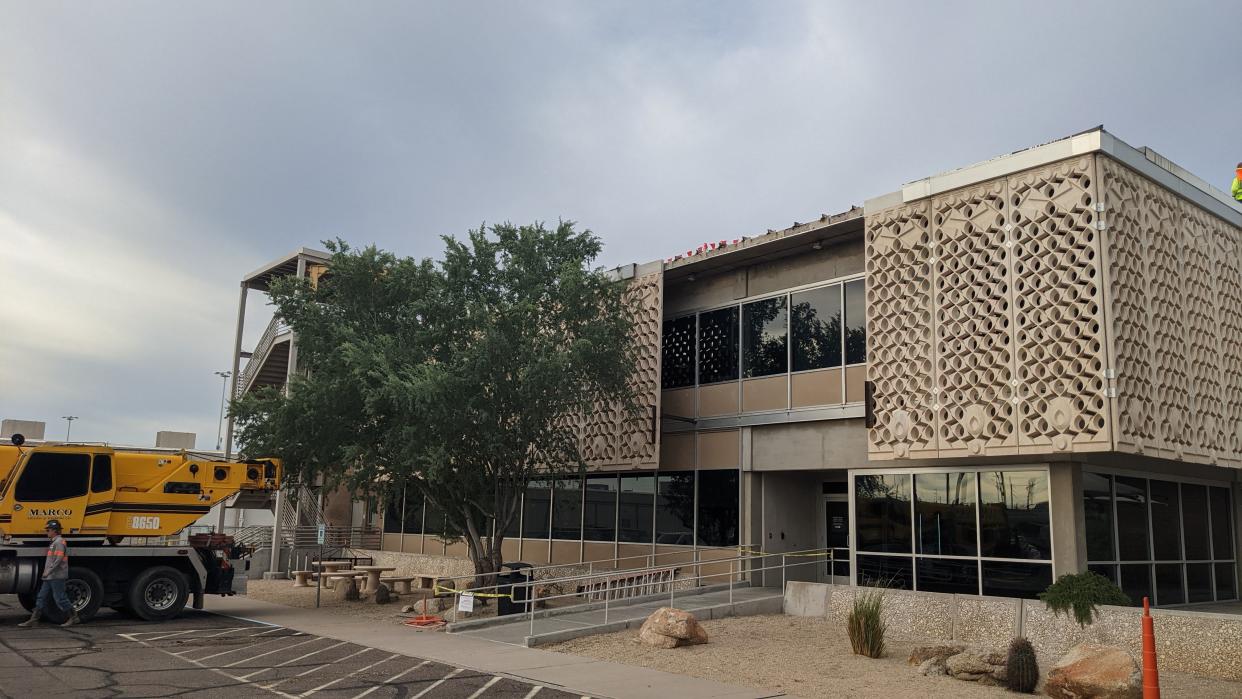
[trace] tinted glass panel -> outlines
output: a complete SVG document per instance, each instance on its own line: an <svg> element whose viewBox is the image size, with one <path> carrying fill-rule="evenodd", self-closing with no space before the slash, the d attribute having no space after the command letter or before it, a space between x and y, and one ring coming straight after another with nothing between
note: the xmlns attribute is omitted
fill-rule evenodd
<svg viewBox="0 0 1242 699"><path fill-rule="evenodd" d="M1113 525L1111 477L1107 475L1083 472L1083 483L1085 519L1085 537L1089 560L1115 560L1115 552L1113 546Z"/></svg>
<svg viewBox="0 0 1242 699"><path fill-rule="evenodd" d="M857 555L858 573L857 581L859 585L909 590L913 589L913 570L911 557L877 556Z"/></svg>
<svg viewBox="0 0 1242 699"><path fill-rule="evenodd" d="M656 518L656 543L674 545L693 545L694 509L694 472L687 471L659 475Z"/></svg>
<svg viewBox="0 0 1242 699"><path fill-rule="evenodd" d="M620 477L619 521L618 539L623 542L648 543L653 542L653 524L655 497L656 477L652 475L631 475L627 474Z"/></svg>
<svg viewBox="0 0 1242 699"><path fill-rule="evenodd" d="M551 495L550 490L550 482L545 480L536 480L529 483L524 495L522 525L522 538L548 539Z"/></svg>
<svg viewBox="0 0 1242 699"><path fill-rule="evenodd" d="M583 527L583 538L592 541L614 541L616 537L617 494L618 484L617 476L587 477L584 498Z"/></svg>
<svg viewBox="0 0 1242 699"><path fill-rule="evenodd" d="M692 315L672 320L668 320L663 323L661 378L662 388L669 389L694 385L695 347L695 316Z"/></svg>
<svg viewBox="0 0 1242 699"><path fill-rule="evenodd" d="M87 493L90 470L90 454L71 454L43 452L32 454L16 485L15 500L22 502L48 502L82 496Z"/></svg>
<svg viewBox="0 0 1242 699"><path fill-rule="evenodd" d="M553 496L552 539L575 540L582 538L582 496L581 479L576 477L558 478L554 481Z"/></svg>
<svg viewBox="0 0 1242 699"><path fill-rule="evenodd" d="M1212 564L1201 563L1199 564L1186 564L1187 601L1191 603L1213 601L1212 582Z"/></svg>
<svg viewBox="0 0 1242 699"><path fill-rule="evenodd" d="M1047 474L1039 471L985 471L979 473L979 487L981 499L980 522L981 556L988 557L1051 560L1051 552Z"/></svg>
<svg viewBox="0 0 1242 699"><path fill-rule="evenodd" d="M982 594L986 595L1032 599L1045 590L1052 582L1052 569L1050 564L1036 564L982 561Z"/></svg>
<svg viewBox="0 0 1242 699"><path fill-rule="evenodd" d="M953 560L918 557L916 567L917 589L921 591L967 594L978 594L979 587L978 572L978 561Z"/></svg>
<svg viewBox="0 0 1242 699"><path fill-rule="evenodd" d="M1119 476L1115 478L1119 560L1150 560L1148 520L1147 480Z"/></svg>
<svg viewBox="0 0 1242 699"><path fill-rule="evenodd" d="M1207 560L1212 556L1209 542L1208 499L1206 486L1181 483L1183 529L1184 537L1185 555L1187 560Z"/></svg>
<svg viewBox="0 0 1242 699"><path fill-rule="evenodd" d="M920 474L915 476L915 522L918 553L940 555L972 556L976 554L976 507L975 474L967 472Z"/></svg>
<svg viewBox="0 0 1242 699"><path fill-rule="evenodd" d="M446 522L444 514L439 507L428 500L425 504L425 535L440 536L446 533Z"/></svg>
<svg viewBox="0 0 1242 699"><path fill-rule="evenodd" d="M1093 565L1089 565L1088 570L1096 573L1107 579L1115 584L1117 583L1117 573L1115 565L1107 564L1097 564Z"/></svg>
<svg viewBox="0 0 1242 699"><path fill-rule="evenodd" d="M825 287L792 294L791 299L791 324L793 335L793 371L799 371L841 366L843 346L842 336L841 285Z"/></svg>
<svg viewBox="0 0 1242 699"><path fill-rule="evenodd" d="M1150 480L1149 484L1151 501L1151 512L1154 555L1155 560L1181 560L1181 519L1179 509L1179 491L1177 483L1155 480Z"/></svg>
<svg viewBox="0 0 1242 699"><path fill-rule="evenodd" d="M1153 603L1163 606L1178 604L1183 604L1185 600L1182 577L1182 564L1157 564L1155 570L1156 598Z"/></svg>
<svg viewBox="0 0 1242 699"><path fill-rule="evenodd" d="M735 306L705 313L699 314L699 382L703 384L738 379L738 308Z"/></svg>
<svg viewBox="0 0 1242 699"><path fill-rule="evenodd" d="M108 455L96 455L93 460L91 483L91 492L98 493L108 491L112 489L112 468L111 457Z"/></svg>
<svg viewBox="0 0 1242 699"><path fill-rule="evenodd" d="M743 306L742 347L744 377L755 377L786 373L788 365L786 296L749 303Z"/></svg>
<svg viewBox="0 0 1242 699"><path fill-rule="evenodd" d="M1235 579L1235 564L1231 563L1219 563L1215 565L1215 576L1217 600L1231 600L1237 598L1237 591Z"/></svg>
<svg viewBox="0 0 1242 699"><path fill-rule="evenodd" d="M404 533L409 534L421 534L423 526L423 500L422 496L412 489L407 489L405 502L404 523Z"/></svg>
<svg viewBox="0 0 1242 699"><path fill-rule="evenodd" d="M1150 577L1150 566L1142 564L1119 565L1120 575L1119 587L1131 598L1132 606L1141 606L1143 597L1152 597L1152 587Z"/></svg>
<svg viewBox="0 0 1242 699"><path fill-rule="evenodd" d="M865 294L864 280L855 280L844 285L845 307L845 358L846 364L853 364L866 362Z"/></svg>
<svg viewBox="0 0 1242 699"><path fill-rule="evenodd" d="M1212 487L1210 491L1211 521L1213 552L1216 559L1233 559L1235 555L1233 545L1231 504L1228 490L1224 488Z"/></svg>
<svg viewBox="0 0 1242 699"><path fill-rule="evenodd" d="M894 474L857 476L855 481L856 540L859 551L912 553L911 520L911 475Z"/></svg>
<svg viewBox="0 0 1242 699"><path fill-rule="evenodd" d="M389 497L385 509L385 513L383 525L383 531L386 533L402 533L402 495L398 493Z"/></svg>
<svg viewBox="0 0 1242 699"><path fill-rule="evenodd" d="M707 470L698 472L698 498L697 540L699 545L708 546L736 546L738 542L739 504L739 482L737 470Z"/></svg>

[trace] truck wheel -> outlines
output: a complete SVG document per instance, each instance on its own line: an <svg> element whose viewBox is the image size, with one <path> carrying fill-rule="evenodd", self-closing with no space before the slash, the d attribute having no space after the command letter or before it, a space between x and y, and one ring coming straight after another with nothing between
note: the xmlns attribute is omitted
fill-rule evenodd
<svg viewBox="0 0 1242 699"><path fill-rule="evenodd" d="M103 594L103 586L100 577L90 569L78 567L70 567L65 588L66 595L82 621L87 621L93 618L101 606ZM47 613L48 620L53 623L62 623L69 615L54 605Z"/></svg>
<svg viewBox="0 0 1242 699"><path fill-rule="evenodd" d="M188 600L189 590L188 582L183 574L175 569L167 566L155 566L142 571L132 580L127 595L127 607L140 618L147 621L163 621L174 617L182 611Z"/></svg>
<svg viewBox="0 0 1242 699"><path fill-rule="evenodd" d="M17 595L20 605L28 612L32 612L36 603L36 594L32 593L20 593Z"/></svg>

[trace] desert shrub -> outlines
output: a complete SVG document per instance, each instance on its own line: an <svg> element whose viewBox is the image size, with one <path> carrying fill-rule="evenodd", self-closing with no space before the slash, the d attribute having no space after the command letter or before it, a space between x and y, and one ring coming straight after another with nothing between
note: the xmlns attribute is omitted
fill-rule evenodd
<svg viewBox="0 0 1242 699"><path fill-rule="evenodd" d="M1035 651L1027 639L1019 637L1013 639L1008 648L1006 660L1006 686L1010 691L1022 693L1033 693L1039 680L1039 671Z"/></svg>
<svg viewBox="0 0 1242 699"><path fill-rule="evenodd" d="M847 620L847 633L854 653L872 658L880 658L884 650L884 640L886 625L882 618L884 591L880 589L857 590L853 600L853 604Z"/></svg>
<svg viewBox="0 0 1242 699"><path fill-rule="evenodd" d="M1131 602L1130 598L1108 579L1096 573L1088 571L1082 573L1061 575L1057 580L1038 596L1056 615L1064 614L1072 616L1082 628L1090 624L1099 616L1098 605L1130 606Z"/></svg>

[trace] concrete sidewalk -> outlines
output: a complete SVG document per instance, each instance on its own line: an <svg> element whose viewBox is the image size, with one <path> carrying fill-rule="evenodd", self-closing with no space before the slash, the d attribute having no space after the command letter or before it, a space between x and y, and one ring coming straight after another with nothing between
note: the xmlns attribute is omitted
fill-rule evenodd
<svg viewBox="0 0 1242 699"><path fill-rule="evenodd" d="M634 699L676 697L680 699L760 699L784 694L751 689L634 666L500 643L466 635L416 631L401 624L351 619L338 613L285 606L237 596L208 598L207 610L214 613L271 624L459 667L543 684L588 696L615 699Z"/></svg>

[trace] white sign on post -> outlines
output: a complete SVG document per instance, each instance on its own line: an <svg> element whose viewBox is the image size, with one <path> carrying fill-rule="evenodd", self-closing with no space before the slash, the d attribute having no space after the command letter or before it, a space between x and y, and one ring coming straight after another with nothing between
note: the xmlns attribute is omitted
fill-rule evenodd
<svg viewBox="0 0 1242 699"><path fill-rule="evenodd" d="M459 597L457 611L462 612L471 613L474 609L474 595L471 593L462 593Z"/></svg>
<svg viewBox="0 0 1242 699"><path fill-rule="evenodd" d="M317 529L317 544L322 546L325 542L326 536L326 524L320 523Z"/></svg>

